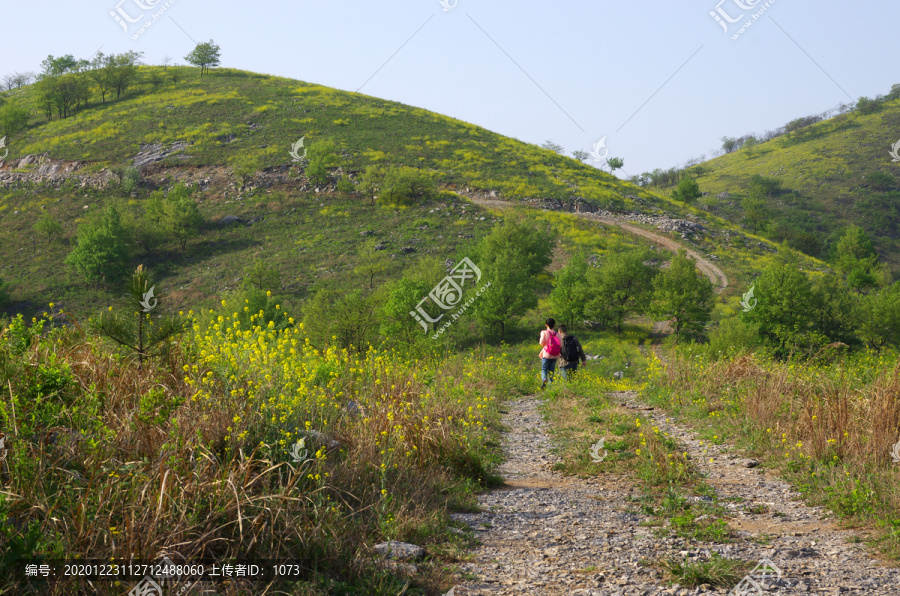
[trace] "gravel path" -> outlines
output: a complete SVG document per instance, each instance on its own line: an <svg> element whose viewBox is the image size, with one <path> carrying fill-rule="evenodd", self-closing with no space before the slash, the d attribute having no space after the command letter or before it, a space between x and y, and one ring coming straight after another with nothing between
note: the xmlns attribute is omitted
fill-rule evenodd
<svg viewBox="0 0 900 596"><path fill-rule="evenodd" d="M500 468L508 486L481 496L482 513L453 515L474 529L483 544L474 551L475 561L461 565L466 579L452 591L454 596L523 594L544 595L597 596L716 593L725 595L729 590L704 586L693 589L667 586L656 570L638 563L665 558L707 558L713 550L724 556L754 561L768 556L783 572L780 582L768 584L764 594L863 594L877 596L900 595L900 570L887 567L865 553L860 545L847 542L852 532L838 530L828 519L828 512L804 506L787 484L756 468L745 467L753 463L728 454L726 446L701 445L688 431L667 422L663 412L640 405L634 392L614 394L613 399L626 407L642 408L641 416L653 418L655 425L678 439L721 497L741 496L744 502L725 504L731 511L728 521L739 537L731 544L707 543L678 538L656 538L649 527L639 525L653 518L636 512L639 508L628 499L642 494L629 479L610 475L586 480L565 476L550 469L559 459L553 455L545 421L538 411L539 400L533 396L511 402L503 421L510 429L503 442L509 460ZM750 542L750 536L769 535L768 546ZM752 514L745 509L763 504L765 513Z"/></svg>

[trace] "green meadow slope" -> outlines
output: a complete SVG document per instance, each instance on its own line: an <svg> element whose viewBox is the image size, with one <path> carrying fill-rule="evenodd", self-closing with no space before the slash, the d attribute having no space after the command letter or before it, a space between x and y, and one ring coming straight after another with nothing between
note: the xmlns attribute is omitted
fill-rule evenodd
<svg viewBox="0 0 900 596"><path fill-rule="evenodd" d="M825 257L845 227L852 224L862 227L872 238L880 255L895 272L900 264L900 214L896 208L900 197L900 163L893 161L890 150L900 137L900 100L882 102L877 112L866 114L854 111L802 128L749 149L743 149L703 163L687 170L696 177L705 196L699 202L711 213L739 224L745 221L748 206L743 201L748 197L755 175L768 187L765 194L765 224L758 232L776 242L785 241L793 247L815 256Z"/></svg>
<svg viewBox="0 0 900 596"><path fill-rule="evenodd" d="M0 276L12 291L8 312L40 313L50 300L83 315L108 305L117 289L87 282L63 262L74 245L78 226L112 202L140 211L153 190L169 191L176 182L188 183L205 222L184 247L172 240L149 252L133 246L132 265L148 265L167 288L169 303L185 309L208 305L239 286L245 267L258 257L281 271L282 293L289 306L303 300L324 283L361 285L360 250L373 239L390 259L373 281L392 280L426 256L461 259L502 216L466 201L458 194L494 194L507 200L582 199L602 210L699 219L707 230L690 239L694 247L717 258L736 284L729 296L744 288L774 250L771 244L741 232L736 225L611 176L581 162L442 115L380 99L288 79L220 68L200 79L197 69L141 67L139 82L119 98L100 103L98 95L67 118L46 118L36 84L3 95L6 101L31 109L29 128L8 140L10 153L0 173ZM427 174L441 190L425 200L400 209L377 206L359 192L359 172L372 165L413 167ZM289 150L302 136L305 150L332 143L336 157L327 184L310 184L302 164L293 163ZM152 146L177 152L139 167L140 181L128 190L122 182L123 170ZM34 232L35 222L48 214L62 224L62 233L51 239ZM594 224L588 234L611 238L612 229ZM42 156L22 165L21 157ZM243 180L234 169L250 170ZM809 269L824 267L811 259Z"/></svg>

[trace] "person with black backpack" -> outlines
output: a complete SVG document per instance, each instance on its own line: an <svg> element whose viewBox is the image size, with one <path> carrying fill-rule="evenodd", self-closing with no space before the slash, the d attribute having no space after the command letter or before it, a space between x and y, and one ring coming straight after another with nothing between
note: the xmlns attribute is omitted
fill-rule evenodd
<svg viewBox="0 0 900 596"><path fill-rule="evenodd" d="M561 350L561 343L559 337L554 329L556 321L552 318L548 318L545 323L546 327L541 333L539 341L542 349L539 355L542 363L541 370L542 383L541 387L542 391L546 386L548 382L552 383L553 379L553 374L556 368L557 361L560 356Z"/></svg>
<svg viewBox="0 0 900 596"><path fill-rule="evenodd" d="M578 339L573 335L567 333L567 328L564 324L559 327L559 335L561 339L561 350L559 364L563 379L567 378L569 372L574 373L577 371L579 360L583 366L586 362L586 356Z"/></svg>

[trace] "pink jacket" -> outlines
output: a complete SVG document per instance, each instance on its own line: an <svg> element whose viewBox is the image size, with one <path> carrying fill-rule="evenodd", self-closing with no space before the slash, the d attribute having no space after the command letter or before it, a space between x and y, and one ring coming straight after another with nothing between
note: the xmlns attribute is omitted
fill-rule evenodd
<svg viewBox="0 0 900 596"><path fill-rule="evenodd" d="M555 356L547 354L545 349L549 342L549 338L550 334L557 335L558 332L545 329L541 333L539 343L542 347L542 349L539 355L540 358L558 359L560 355L555 355Z"/></svg>

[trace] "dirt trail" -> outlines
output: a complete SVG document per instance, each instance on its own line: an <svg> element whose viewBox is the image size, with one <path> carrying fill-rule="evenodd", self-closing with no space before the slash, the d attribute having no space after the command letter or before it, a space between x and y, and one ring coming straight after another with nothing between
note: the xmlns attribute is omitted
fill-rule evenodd
<svg viewBox="0 0 900 596"><path fill-rule="evenodd" d="M740 497L740 501L722 501L727 510L725 519L737 536L732 543L707 542L673 537L658 538L646 524L656 519L643 513L633 499L641 494L629 478L608 474L586 479L564 476L551 468L557 462L536 395L509 402L503 422L509 429L503 442L508 459L499 471L506 478L506 487L481 496L481 513L453 515L469 525L481 541L471 562L461 564L461 580L453 590L454 595L626 596L724 594L729 590L705 585L691 589L668 585L657 569L645 563L662 559L707 560L712 553L754 562L768 556L783 572L780 581L768 583L764 595L821 594L900 595L900 570L886 567L849 541L853 532L838 530L821 508L806 507L787 484L743 459L730 455L726 446L712 446L697 439L689 431L667 421L664 412L640 404L636 392L611 394L614 401L677 438L721 498ZM698 502L709 497L693 497Z"/></svg>
<svg viewBox="0 0 900 596"><path fill-rule="evenodd" d="M728 280L723 270L697 252L666 236L644 229L620 219L607 217L602 217L592 213L571 213L574 215L581 216L606 225L614 225L632 234L646 239L672 252L676 252L680 249L684 249L696 262L698 267L710 280L716 287L716 292L722 292L728 285ZM514 202L495 199L483 199L462 194L470 201L481 206L500 209L516 205Z"/></svg>

